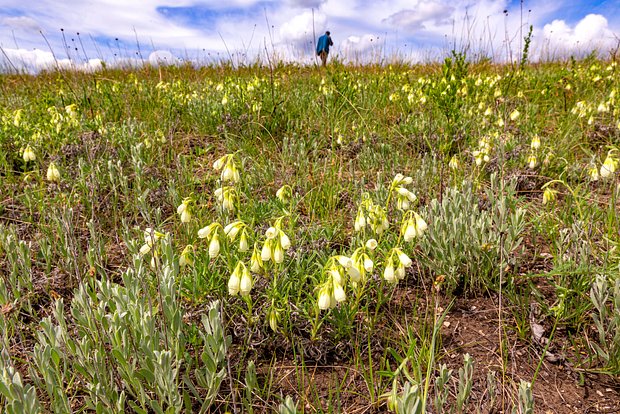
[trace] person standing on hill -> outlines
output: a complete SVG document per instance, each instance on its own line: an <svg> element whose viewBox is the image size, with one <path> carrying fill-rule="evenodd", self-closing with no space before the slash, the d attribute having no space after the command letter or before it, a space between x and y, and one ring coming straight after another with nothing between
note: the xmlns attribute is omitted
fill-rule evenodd
<svg viewBox="0 0 620 414"><path fill-rule="evenodd" d="M329 52L329 47L333 45L333 42L330 36L330 32L326 30L325 34L319 37L316 50L318 56L320 56L322 62L322 66L326 66L327 59Z"/></svg>

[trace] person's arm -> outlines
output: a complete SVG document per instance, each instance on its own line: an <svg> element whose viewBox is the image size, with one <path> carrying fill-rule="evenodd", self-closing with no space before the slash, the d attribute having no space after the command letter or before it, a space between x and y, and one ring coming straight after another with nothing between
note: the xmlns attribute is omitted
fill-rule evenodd
<svg viewBox="0 0 620 414"><path fill-rule="evenodd" d="M331 38L331 35L329 38L329 45L332 46L333 46L333 42Z"/></svg>

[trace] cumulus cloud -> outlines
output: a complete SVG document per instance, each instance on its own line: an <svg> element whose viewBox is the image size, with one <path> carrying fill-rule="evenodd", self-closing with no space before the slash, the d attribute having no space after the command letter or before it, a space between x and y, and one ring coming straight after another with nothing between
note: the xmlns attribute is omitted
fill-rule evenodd
<svg viewBox="0 0 620 414"><path fill-rule="evenodd" d="M313 43L313 34L321 34L327 29L327 18L325 14L318 12L312 13L309 9L300 14L296 15L282 25L280 31L280 35L281 41L287 44L291 44L297 46L307 43Z"/></svg>
<svg viewBox="0 0 620 414"><path fill-rule="evenodd" d="M578 53L582 52L587 53L595 49L601 52L605 52L615 46L617 41L615 34L609 29L607 20L604 16L597 14L589 14L572 27L563 20L554 20L550 23L545 25L542 30L542 45L538 45L543 49L539 52L545 57L551 57L568 53Z"/></svg>
<svg viewBox="0 0 620 414"><path fill-rule="evenodd" d="M148 58L148 61L151 65L156 67L161 66L176 65L181 61L170 52L171 51L165 50L156 50L151 53Z"/></svg>
<svg viewBox="0 0 620 414"><path fill-rule="evenodd" d="M0 68L6 71L12 72L14 71L30 73L37 73L44 70L64 69L88 72L93 72L102 69L104 63L99 59L90 59L84 62L78 62L65 58L59 59L51 52L38 49L28 50L22 49L2 48L2 53L0 56Z"/></svg>

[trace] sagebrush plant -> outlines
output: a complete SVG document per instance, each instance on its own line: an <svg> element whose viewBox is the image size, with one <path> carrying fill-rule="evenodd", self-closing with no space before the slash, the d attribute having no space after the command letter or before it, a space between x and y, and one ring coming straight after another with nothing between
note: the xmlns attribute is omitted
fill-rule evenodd
<svg viewBox="0 0 620 414"><path fill-rule="evenodd" d="M457 289L467 292L480 292L484 289L498 289L500 269L508 265L515 267L517 260L516 253L522 242L522 234L525 229L525 210L515 205L514 190L507 187L503 193L498 192L497 177L492 177L490 187L486 192L486 206L480 206L480 200L475 196L472 182L464 182L461 189L448 188L442 196L442 200L432 199L425 214L434 219L426 235L420 242L422 252L421 261L433 274L445 276L444 285L449 292Z"/></svg>
<svg viewBox="0 0 620 414"><path fill-rule="evenodd" d="M336 62L324 70L273 62L269 66L145 67L134 70L105 69L90 74L56 70L33 76L0 75L0 325L1 353L0 412L75 412L355 411L357 403L381 408L390 389L399 397L401 411L429 408L445 412L468 410L481 390L470 385L472 376L485 369L485 360L450 368L442 342L441 304L450 299L467 302L467 296L504 295L516 303L539 302L544 316L568 327L549 338L555 347L566 336L591 338L564 349L590 368L616 373L614 273L618 263L618 171L620 128L618 63L594 58L536 65L497 65L471 59L463 50L436 64L412 66L400 63L359 67ZM486 386L488 407L508 411L506 392L524 413L533 406L531 386L513 387L504 371L497 377L489 371ZM500 309L503 350L517 319L518 342L529 339L529 314L511 305ZM554 289L542 296L535 287L539 278ZM329 367L352 368L344 379Z"/></svg>

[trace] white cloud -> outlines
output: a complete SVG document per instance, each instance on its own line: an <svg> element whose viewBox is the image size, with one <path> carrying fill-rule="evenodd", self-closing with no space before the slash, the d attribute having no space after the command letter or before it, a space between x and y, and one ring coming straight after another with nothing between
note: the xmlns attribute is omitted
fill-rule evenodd
<svg viewBox="0 0 620 414"><path fill-rule="evenodd" d="M100 70L104 63L99 59L90 59L85 62L78 62L67 59L59 59L51 52L38 49L30 50L6 48L2 48L2 53L0 56L0 69L4 69L8 71L23 71L29 73L37 73L43 70L64 69L68 69L89 72Z"/></svg>
<svg viewBox="0 0 620 414"><path fill-rule="evenodd" d="M29 17L25 16L19 16L15 17L6 17L0 20L0 24L8 27L13 30L20 30L32 32L37 32L37 33L41 30L41 26L37 22L37 21Z"/></svg>
<svg viewBox="0 0 620 414"><path fill-rule="evenodd" d="M178 58L173 55L170 51L164 50L156 50L149 55L148 61L151 65L156 67L161 66L165 66L178 64L180 62Z"/></svg>
<svg viewBox="0 0 620 414"><path fill-rule="evenodd" d="M307 10L293 17L289 20L283 23L280 30L280 34L281 42L288 44L292 44L296 46L300 46L305 43L313 44L313 35L317 36L323 33L327 27L327 19L326 15L320 12L313 12Z"/></svg>
<svg viewBox="0 0 620 414"><path fill-rule="evenodd" d="M425 28L425 23L429 23L435 25L442 25L451 22L455 8L448 4L444 4L438 1L429 0L431 1L422 1L410 9L401 10L391 15L383 21L395 27L406 29L413 31Z"/></svg>
<svg viewBox="0 0 620 414"><path fill-rule="evenodd" d="M326 0L287 0L287 3L294 7L314 8L318 8L323 4L324 4Z"/></svg>
<svg viewBox="0 0 620 414"><path fill-rule="evenodd" d="M616 45L617 39L613 31L609 29L607 20L604 16L597 14L588 14L573 27L569 26L564 20L555 20L548 24L544 25L542 32L542 39L537 44L541 58L546 59L571 54L588 53L595 49L602 53L606 52Z"/></svg>

